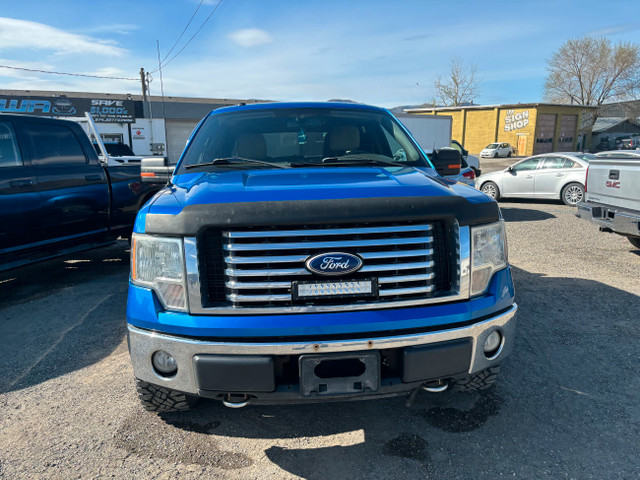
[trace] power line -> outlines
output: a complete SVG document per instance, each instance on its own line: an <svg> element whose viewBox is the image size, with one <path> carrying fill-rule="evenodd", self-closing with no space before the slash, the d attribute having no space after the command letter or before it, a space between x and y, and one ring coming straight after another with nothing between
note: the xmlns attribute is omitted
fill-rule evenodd
<svg viewBox="0 0 640 480"><path fill-rule="evenodd" d="M14 70L18 70L31 72L52 74L69 76L82 77L96 78L107 79L122 80L133 81L139 81L139 79L131 78L120 77L106 76L83 74L51 71L44 70L34 69L4 65L0 65L0 68L5 68Z"/></svg>
<svg viewBox="0 0 640 480"><path fill-rule="evenodd" d="M173 61L176 57L180 55L184 50L198 34L202 29L217 10L221 4L223 0L219 0L216 6L198 29L194 34L180 50L170 59L165 63L160 66L164 67ZM148 73L154 73L160 69L156 67L156 69Z"/></svg>
<svg viewBox="0 0 640 480"><path fill-rule="evenodd" d="M162 60L163 63L166 59L171 53L175 48L192 22L203 3L204 1L205 0L200 0L200 2L188 22L179 36L171 48Z"/></svg>

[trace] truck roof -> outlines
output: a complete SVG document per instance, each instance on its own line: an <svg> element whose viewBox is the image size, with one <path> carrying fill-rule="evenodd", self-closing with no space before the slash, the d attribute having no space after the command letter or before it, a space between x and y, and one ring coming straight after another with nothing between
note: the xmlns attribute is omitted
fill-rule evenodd
<svg viewBox="0 0 640 480"><path fill-rule="evenodd" d="M273 102L271 103L259 103L218 108L212 111L211 114L217 114L238 111L269 110L275 109L298 108L330 108L337 109L360 110L371 111L383 113L388 111L383 108L363 104L342 102Z"/></svg>

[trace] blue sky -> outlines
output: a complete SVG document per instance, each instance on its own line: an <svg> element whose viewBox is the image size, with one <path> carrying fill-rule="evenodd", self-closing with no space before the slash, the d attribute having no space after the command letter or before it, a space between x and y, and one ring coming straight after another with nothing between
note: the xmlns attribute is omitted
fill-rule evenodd
<svg viewBox="0 0 640 480"><path fill-rule="evenodd" d="M288 1L224 0L200 33L177 58L163 69L165 95L240 99L309 100L348 99L387 107L421 103L433 98L433 79L446 72L452 55L477 65L481 89L475 103L488 104L542 101L546 59L568 38L590 34L607 36L613 41L640 41L640 16L623 13L637 10L637 1L588 1L485 2L477 1ZM148 1L0 1L0 64L54 71L137 78L140 67L150 71L157 67L156 39L160 42L162 57L170 49L198 5L200 0ZM0 88L130 93L140 93L140 82L45 75L0 68ZM218 0L205 0L175 51L179 50L214 8ZM157 72L151 85L152 94L159 94L160 80Z"/></svg>

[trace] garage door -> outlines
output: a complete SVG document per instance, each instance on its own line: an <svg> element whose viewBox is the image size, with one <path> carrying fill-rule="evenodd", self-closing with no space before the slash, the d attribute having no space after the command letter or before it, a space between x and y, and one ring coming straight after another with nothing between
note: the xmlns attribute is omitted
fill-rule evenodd
<svg viewBox="0 0 640 480"><path fill-rule="evenodd" d="M553 151L553 139L556 123L556 114L539 114L537 121L537 130L533 154L549 153Z"/></svg>
<svg viewBox="0 0 640 480"><path fill-rule="evenodd" d="M166 128L167 142L167 156L170 163L177 163L178 160L184 149L187 140L198 122L181 120L166 120L165 124Z"/></svg>
<svg viewBox="0 0 640 480"><path fill-rule="evenodd" d="M576 130L577 119L577 115L562 115L560 122L560 135L557 142L556 151L573 151L574 138Z"/></svg>

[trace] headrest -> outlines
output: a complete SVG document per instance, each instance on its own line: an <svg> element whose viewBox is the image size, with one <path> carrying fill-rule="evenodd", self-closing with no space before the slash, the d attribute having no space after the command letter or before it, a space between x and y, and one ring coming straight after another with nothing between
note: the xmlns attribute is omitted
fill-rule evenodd
<svg viewBox="0 0 640 480"><path fill-rule="evenodd" d="M360 145L360 134L358 128L354 126L339 126L341 127L336 127L329 131L327 135L329 138L329 143L328 147L331 152L345 152L358 149Z"/></svg>
<svg viewBox="0 0 640 480"><path fill-rule="evenodd" d="M263 135L253 133L251 134L244 134L238 137L236 144L236 156L253 159L262 159L266 158L266 143Z"/></svg>

